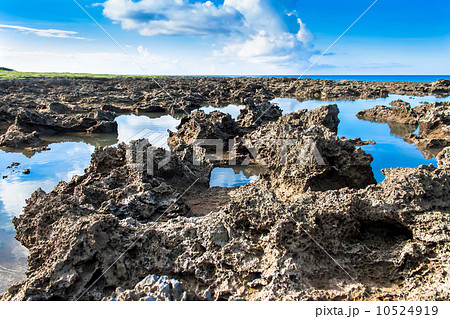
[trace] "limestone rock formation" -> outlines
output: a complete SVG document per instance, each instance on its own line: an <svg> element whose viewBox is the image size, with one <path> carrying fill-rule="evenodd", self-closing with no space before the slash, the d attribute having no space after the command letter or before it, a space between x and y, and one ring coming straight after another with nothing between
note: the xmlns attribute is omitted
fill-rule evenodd
<svg viewBox="0 0 450 319"><path fill-rule="evenodd" d="M385 180L376 186L370 166L372 158L349 140L336 137L338 108L333 104L310 111L302 110L258 126L245 135L236 122L225 114L196 112L184 118L178 132L171 135L172 152L153 147L144 140L96 150L84 175L75 177L69 182L60 182L49 194L38 189L29 199L22 215L13 219L18 239L30 252L26 279L10 286L0 300L359 300L449 300L450 296L448 280L450 248L449 240L450 176L448 147L437 158L440 167L425 166L384 170ZM40 84L17 81L0 82L2 97L0 133L4 134L13 122L21 129L41 131L58 129L107 131L114 115L107 110L185 110L204 102L242 101L257 95L255 106L273 95L301 97L354 98L384 96L388 93L418 95L450 93L450 83L443 81L432 83L411 83L278 79L160 78L171 98L146 79L85 80L78 82L68 79L42 80ZM267 163L267 171L255 182L226 192L226 200L203 214L196 214L183 197L201 193L207 187L212 167L204 149L195 148L194 141L202 138L235 139L237 159L245 161L253 156ZM446 130L448 104L424 105L413 110L423 118L421 139L441 139ZM194 193L186 193L197 182L201 185ZM98 105L111 105L100 112ZM408 107L396 101L397 108Z"/></svg>
<svg viewBox="0 0 450 319"><path fill-rule="evenodd" d="M444 147L450 146L450 102L425 103L415 107L411 108L409 103L399 100L391 102L392 107L376 106L368 110L364 110L358 113L357 117L361 119L379 122L384 122L391 125L396 123L409 124L419 128L419 134L413 134L414 129L409 128L398 130L394 133L404 132L403 139L410 143L414 143L418 149L422 151L426 157L432 158Z"/></svg>
<svg viewBox="0 0 450 319"><path fill-rule="evenodd" d="M203 111L195 111L190 115L183 117L176 133L169 132L170 136L168 142L170 146L175 147L182 144L191 145L197 144L203 148L213 151L217 150L226 151L228 150L229 140L242 134L238 125L234 119L228 114L217 111L207 114Z"/></svg>
<svg viewBox="0 0 450 319"><path fill-rule="evenodd" d="M386 179L378 185L372 185L360 190L344 188L324 192L310 191L282 199L261 181L239 188L234 194L230 203L217 212L200 217L175 217L152 223L125 220L106 212L84 214L82 206L60 205L44 218L44 198L69 186L60 185L49 195L35 192L23 216L15 220L19 238L30 250L28 279L12 286L0 297L7 300L106 299L114 298L125 299L159 298L162 285L155 289L155 282L168 283L170 277L183 284L183 290L169 285L169 293L180 295L186 291L193 296L208 296L220 300L447 300L450 296L450 290L446 284L447 262L450 252L448 223L446 213L449 209L450 175L448 169L423 166L415 169L402 168L385 170ZM169 276L161 280L147 275L156 273ZM105 167L104 176L113 175ZM72 202L68 193L64 199Z"/></svg>
<svg viewBox="0 0 450 319"><path fill-rule="evenodd" d="M450 147L445 147L436 157L439 167L450 167Z"/></svg>
<svg viewBox="0 0 450 319"><path fill-rule="evenodd" d="M397 100L390 103L393 107L389 107L381 105L376 106L368 110L364 110L357 113L357 117L360 119L385 123L392 123L390 122L416 125L418 122L418 116L414 109L411 108L410 104L401 100Z"/></svg>
<svg viewBox="0 0 450 319"><path fill-rule="evenodd" d="M105 112L100 110L96 110L86 114L76 114L72 115L62 114L36 112L25 109L21 109L16 116L15 124L25 130L36 130L44 132L77 132L100 133L117 133L117 124L114 120L116 114L109 112Z"/></svg>
<svg viewBox="0 0 450 319"><path fill-rule="evenodd" d="M25 132L18 126L13 124L8 128L7 132L0 137L0 146L6 147L19 148L30 147L38 145L41 141L38 132L34 131L30 133Z"/></svg>
<svg viewBox="0 0 450 319"><path fill-rule="evenodd" d="M117 288L114 294L107 300L114 301L179 301L196 300L195 296L188 295L181 282L175 279L170 279L166 276L149 275L141 281L132 289Z"/></svg>
<svg viewBox="0 0 450 319"><path fill-rule="evenodd" d="M278 105L271 103L266 100L259 104L255 104L254 98L248 98L244 100L245 108L241 110L239 115L237 119L238 124L242 127L249 128L254 128L260 125L264 121L270 121L277 120L282 114L282 112Z"/></svg>

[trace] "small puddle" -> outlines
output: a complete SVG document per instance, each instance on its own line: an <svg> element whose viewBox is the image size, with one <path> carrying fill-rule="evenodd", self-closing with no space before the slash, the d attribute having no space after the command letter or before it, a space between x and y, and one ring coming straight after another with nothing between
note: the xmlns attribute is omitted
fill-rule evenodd
<svg viewBox="0 0 450 319"><path fill-rule="evenodd" d="M257 180L260 174L261 174L267 170L263 167L257 166L251 165L253 166L244 166L222 167L217 167L212 170L210 180L210 187L232 187L245 185L253 182Z"/></svg>
<svg viewBox="0 0 450 319"><path fill-rule="evenodd" d="M207 114L208 114L214 111L220 111L220 112L229 114L233 119L237 119L237 117L240 113L240 111L246 106L242 105L238 105L230 104L229 105L221 107L215 106L206 106L199 109L203 111Z"/></svg>

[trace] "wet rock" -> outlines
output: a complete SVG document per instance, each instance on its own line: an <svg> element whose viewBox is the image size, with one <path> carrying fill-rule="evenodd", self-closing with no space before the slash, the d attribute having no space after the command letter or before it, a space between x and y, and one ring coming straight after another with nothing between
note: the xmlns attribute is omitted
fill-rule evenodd
<svg viewBox="0 0 450 319"><path fill-rule="evenodd" d="M411 108L410 104L401 100L398 100L391 102L392 107L389 107L381 105L376 106L370 109L358 112L356 116L360 119L377 122L388 123L392 122L397 123L411 124L413 125L418 123L418 116L416 112Z"/></svg>
<svg viewBox="0 0 450 319"><path fill-rule="evenodd" d="M31 148L32 153L33 152L37 152L50 151L51 149L51 148L47 146L44 146L40 147L35 147Z"/></svg>
<svg viewBox="0 0 450 319"><path fill-rule="evenodd" d="M88 133L102 133L104 134L109 133L109 134L118 132L118 126L117 122L113 121L102 121L89 128L85 131Z"/></svg>
<svg viewBox="0 0 450 319"><path fill-rule="evenodd" d="M345 140L349 142L355 146L373 145L377 144L373 141L374 140L369 139L366 141L361 140L361 138L346 139L345 137L342 137L339 139L344 140Z"/></svg>
<svg viewBox="0 0 450 319"><path fill-rule="evenodd" d="M21 172L25 175L29 175L31 173L30 170L31 169L25 169Z"/></svg>
<svg viewBox="0 0 450 319"><path fill-rule="evenodd" d="M0 136L0 146L6 147L19 148L35 146L42 142L37 131L32 131L31 133L25 132L19 127L16 125L11 125L8 129L6 133Z"/></svg>
<svg viewBox="0 0 450 319"><path fill-rule="evenodd" d="M12 162L11 165L8 166L7 169L11 168L15 168L19 166L21 164L17 162Z"/></svg>
<svg viewBox="0 0 450 319"><path fill-rule="evenodd" d="M117 113L127 113L128 111L118 107L116 107L112 105L103 105L99 108L103 111L107 111Z"/></svg>
<svg viewBox="0 0 450 319"><path fill-rule="evenodd" d="M26 131L38 130L45 133L62 132L77 132L100 133L117 133L117 123L114 121L115 115L114 113L97 110L84 114L79 114L67 115L48 113L39 113L25 109L21 109L16 116L15 125Z"/></svg>

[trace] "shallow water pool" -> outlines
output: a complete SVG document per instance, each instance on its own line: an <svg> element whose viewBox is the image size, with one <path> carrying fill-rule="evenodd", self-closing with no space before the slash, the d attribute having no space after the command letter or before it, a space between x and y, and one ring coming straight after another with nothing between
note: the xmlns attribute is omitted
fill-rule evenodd
<svg viewBox="0 0 450 319"><path fill-rule="evenodd" d="M21 214L26 199L39 187L48 192L61 180L68 181L75 175L82 174L88 165L95 146L115 145L120 142L125 142L142 138L149 138L152 144L167 148L168 129L174 132L181 119L165 114L143 114L139 115L122 115L116 119L119 125L118 135L72 135L47 137L51 151L33 154L11 153L0 150L0 175L7 177L0 180L0 292L5 290L8 285L14 281L24 278L27 252L14 238L15 231L11 221L13 217ZM422 164L436 164L435 158L428 159L413 145L404 142L401 136L416 129L406 125L391 125L380 123L374 123L357 119L355 115L361 110L381 104L386 105L391 101L401 98L415 106L424 101L430 102L450 100L450 98L420 97L410 98L406 96L391 95L387 98L349 101L308 101L300 102L296 100L278 98L274 100L282 109L284 114L302 109L310 109L327 104L337 104L340 110L338 135L353 138L359 137L363 140L372 139L378 144L361 147L367 152L373 155L374 159L372 165L377 182L383 180L381 169L401 166L406 167L416 167ZM257 179L260 172L251 167L235 167L233 168L214 168L211 177L210 186L230 187L247 184ZM223 108L216 108L209 106L202 108L207 113L216 110L230 113L235 119L243 106L231 105ZM18 169L6 169L13 162L20 162ZM28 176L21 173L26 167L32 171Z"/></svg>
<svg viewBox="0 0 450 319"><path fill-rule="evenodd" d="M376 142L376 145L368 145L360 147L374 157L372 166L376 180L380 182L385 178L380 169L386 168L405 167L417 167L423 164L432 164L437 165L435 158L430 158L430 154L426 153L424 154L415 147L415 145L406 143L402 138L405 134L414 132L416 128L410 125L378 123L358 119L356 115L359 111L373 107L377 105L388 105L392 101L399 99L409 102L413 108L414 107L425 101L432 103L439 101L450 101L450 97L444 98L437 98L433 96L411 98L407 96L391 95L387 98L383 98L367 100L343 101L306 101L300 102L294 99L276 98L273 102L278 103L284 114L297 111L303 109L311 109L328 104L337 104L340 112L338 116L340 120L338 128L338 136L344 136L347 138L355 138L359 137L363 140L371 139Z"/></svg>

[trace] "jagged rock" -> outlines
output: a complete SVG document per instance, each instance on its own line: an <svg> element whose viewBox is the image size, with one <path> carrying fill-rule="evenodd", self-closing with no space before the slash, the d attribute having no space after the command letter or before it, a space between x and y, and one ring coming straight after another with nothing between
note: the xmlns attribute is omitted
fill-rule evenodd
<svg viewBox="0 0 450 319"><path fill-rule="evenodd" d="M443 96L448 95L448 89L450 86L450 80L446 79L440 79L432 83L431 92L431 93L436 95Z"/></svg>
<svg viewBox="0 0 450 319"><path fill-rule="evenodd" d="M270 121L277 120L282 114L282 112L278 105L271 103L266 100L259 104L255 104L254 98L246 98L244 102L245 104L245 108L241 110L237 118L237 122L241 127L252 128L259 126L263 121Z"/></svg>
<svg viewBox="0 0 450 319"><path fill-rule="evenodd" d="M418 123L418 116L414 109L411 108L410 104L401 100L397 100L390 103L393 107L382 106L384 105L379 105L367 110L363 110L358 112L356 116L360 119L379 122L386 123L392 123L390 122L409 124L414 125Z"/></svg>
<svg viewBox="0 0 450 319"><path fill-rule="evenodd" d="M264 160L270 158L271 154L276 150L276 144L280 143L284 140L292 140L291 142L301 140L301 136L310 126L323 125L332 131L336 132L339 121L337 116L339 111L336 105L326 105L309 111L305 109L292 113L285 114L276 121L268 123L259 127L251 133L245 135L241 138L236 138L234 146L234 155L241 161L245 161L250 155L254 158L257 152L259 159Z"/></svg>
<svg viewBox="0 0 450 319"><path fill-rule="evenodd" d="M443 149L436 157L439 167L450 167L450 147L447 147Z"/></svg>
<svg viewBox="0 0 450 319"><path fill-rule="evenodd" d="M7 147L19 148L35 146L42 142L37 131L33 131L30 133L25 132L21 130L21 128L13 124L8 128L7 132L0 137L0 146Z"/></svg>
<svg viewBox="0 0 450 319"><path fill-rule="evenodd" d="M230 138L232 140L235 136L242 135L239 127L234 119L228 114L217 111L212 112L208 114L202 111L194 111L191 115L183 117L179 126L177 126L178 131L175 133L169 131L170 136L168 140L168 144L173 147L184 144L191 145L198 143L201 147L212 151L219 149L227 152Z"/></svg>
<svg viewBox="0 0 450 319"><path fill-rule="evenodd" d="M380 122L385 122L389 124L396 123L410 124L419 126L419 134L412 134L416 126L410 127L403 127L393 133L405 132L403 138L406 142L415 144L418 149L422 151L426 158L433 158L437 153L436 149L441 149L450 145L450 102L438 102L433 104L425 103L414 108L411 108L409 103L399 100L391 102L392 107L376 106L368 110L364 110L358 113L357 117L361 119Z"/></svg>
<svg viewBox="0 0 450 319"><path fill-rule="evenodd" d="M439 80L433 83L344 81L335 81L316 79L274 78L244 78L196 77L158 77L159 85L149 78L124 78L106 79L84 78L46 78L5 81L0 84L2 95L0 99L0 119L5 120L0 126L0 133L3 134L14 121L18 109L23 108L42 113L77 115L84 117L94 110L111 111L115 113L126 113L142 111L149 112L172 112L189 111L204 105L233 103L246 104L252 99L255 105L265 105L276 96L303 99L319 98L330 99L350 99L383 97L392 94L424 96L432 94L443 96L450 94L450 87L447 80ZM49 112L48 106L55 103L52 107L57 113ZM278 116L279 112L274 107L274 116ZM243 121L249 123L252 119Z"/></svg>
<svg viewBox="0 0 450 319"><path fill-rule="evenodd" d="M156 296L152 294L156 278L144 281L136 288L141 279L153 273L165 274L183 284L185 290L197 296L206 296L221 300L447 300L450 296L450 290L446 284L447 262L450 253L448 219L450 183L449 170L427 166L414 169L401 168L384 171L386 178L382 183L358 190L346 188L324 192L310 191L281 200L262 180L239 188L234 194L229 204L218 211L202 217L178 217L155 223L139 223L104 213L80 214L80 210L64 205L44 219L41 215L44 211L31 204L43 195L36 193L20 218L15 220L19 239L31 250L28 280L11 286L1 298L6 300L81 299L103 299L115 296L128 300ZM103 277L99 275L111 265ZM125 289L114 292L117 287Z"/></svg>
<svg viewBox="0 0 450 319"><path fill-rule="evenodd" d="M429 153L428 159L434 157L441 149L450 145L450 102L438 102L433 104L425 103L415 108L417 115L418 113L419 130L419 134L408 134L403 137L404 140L409 143L414 143L419 150L426 154Z"/></svg>
<svg viewBox="0 0 450 319"><path fill-rule="evenodd" d="M419 136L429 139L450 139L450 102L439 102L432 104L427 104L422 106L425 110L420 114L419 123Z"/></svg>
<svg viewBox="0 0 450 319"><path fill-rule="evenodd" d="M146 139L136 141L132 141L128 147L128 161L136 164L139 169L148 173L155 177L163 179L182 192L194 182L198 185L208 187L210 177L213 166L207 157L205 149L184 144L179 145L171 151L165 150L161 148L152 147Z"/></svg>
<svg viewBox="0 0 450 319"><path fill-rule="evenodd" d="M270 172L262 177L278 195L288 197L294 194L303 193L308 190L323 191L347 187L352 188L363 188L376 182L371 168L372 156L355 147L348 141L339 139L336 135L323 126L312 126L302 135L298 136L295 142L280 148L274 147L275 151L266 159Z"/></svg>
<svg viewBox="0 0 450 319"><path fill-rule="evenodd" d="M355 146L373 145L377 144L373 141L374 140L369 139L366 141L362 141L361 138L346 139L345 137L342 137L339 139L347 141L354 145Z"/></svg>
<svg viewBox="0 0 450 319"><path fill-rule="evenodd" d="M399 99L392 101L389 103L391 106L400 108L407 109L411 108L411 104L407 102L400 99Z"/></svg>
<svg viewBox="0 0 450 319"><path fill-rule="evenodd" d="M50 111L59 114L63 114L68 113L72 110L69 107L61 103L55 102L49 104L48 109Z"/></svg>
<svg viewBox="0 0 450 319"><path fill-rule="evenodd" d="M132 289L117 288L115 292L108 300L113 301L183 301L199 299L185 291L182 283L175 279L170 279L166 276L149 275L141 281Z"/></svg>
<svg viewBox="0 0 450 319"><path fill-rule="evenodd" d="M114 113L106 112L99 110L92 111L87 114L78 114L70 115L66 114L40 113L21 108L18 113L15 120L15 125L26 131L36 130L47 133L54 132L77 132L100 133L117 133L117 123L114 121L115 115Z"/></svg>
<svg viewBox="0 0 450 319"><path fill-rule="evenodd" d="M335 133L337 114L331 105L315 111L302 111L285 115L276 121L262 125L246 136L251 141L269 142L279 138L294 140L285 153L278 147L257 147L257 156L270 161L270 171L253 183L235 189L227 204L203 216L195 215L180 197L183 193L176 186L183 180L195 181L199 172L210 173L211 167L204 149L198 153L192 143L199 135L226 138L238 136L229 120L218 114L216 124L205 122L197 127L191 120L170 153L138 141L115 148L97 149L85 174L74 178L68 183L61 182L49 193L38 190L29 199L22 215L14 219L18 240L30 250L28 278L11 286L0 300L101 300L108 299L133 300L145 298L167 299L185 293L194 299L241 300L450 300L448 280L450 248L448 223L450 176L445 153L439 156L439 167L427 166L384 170L385 180L377 185L364 186L374 180L370 167L371 157L347 141L338 139ZM176 102L188 95L199 94L194 100L180 105L184 108L204 100L222 102L229 99L244 100L256 94L263 99L271 94L302 97L314 96L341 97L345 94L353 98L383 96L388 93L426 95L437 88L439 93L450 91L448 83L410 83L276 79L175 78L160 79ZM39 83L43 87L18 81L0 84L4 100L14 100L17 105L0 114L10 121L25 105L41 131L48 128L38 120L59 114L41 114L37 107L56 100L78 104L86 112L70 115L75 122L91 114L93 106L108 104L126 110L135 110L160 100L159 107L176 110L178 105L149 80L136 79L90 80L80 81L58 79ZM49 91L41 101L26 100L45 89ZM311 161L297 163L295 155L307 152ZM54 97L56 92L66 95L64 99ZM324 165L318 162L315 153L321 155ZM167 282L174 282L167 295ZM237 152L244 156L248 155L237 146ZM185 287L173 289L179 282ZM429 133L438 134L431 126Z"/></svg>
<svg viewBox="0 0 450 319"><path fill-rule="evenodd" d="M277 194L285 194L282 196L291 196L296 193L302 193L308 190L322 191L346 187L361 188L376 182L370 165L373 159L371 155L366 153L360 149L356 149L349 141L337 138L336 133L339 121L338 116L339 111L336 105L326 105L310 111L304 110L284 115L277 121L262 126L253 132L239 139L234 150L239 161L247 164L252 159L258 164L267 166L270 172L260 177L266 180L270 188L276 190Z"/></svg>
<svg viewBox="0 0 450 319"><path fill-rule="evenodd" d="M308 122L307 123L308 126L321 125L327 128L336 134L340 121L338 118L339 110L336 104L330 104L332 105L327 105L316 108L309 111L306 114Z"/></svg>

